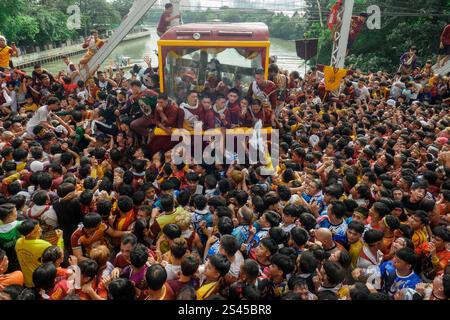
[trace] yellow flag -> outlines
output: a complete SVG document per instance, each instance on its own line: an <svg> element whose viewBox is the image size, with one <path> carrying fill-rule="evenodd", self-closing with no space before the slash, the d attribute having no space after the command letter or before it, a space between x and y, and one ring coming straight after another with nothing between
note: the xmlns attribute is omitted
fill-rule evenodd
<svg viewBox="0 0 450 320"><path fill-rule="evenodd" d="M325 87L327 91L331 91L335 90L339 88L340 82L345 76L347 74L347 70L345 69L335 68L331 66L325 66L323 70L324 74L325 82Z"/></svg>

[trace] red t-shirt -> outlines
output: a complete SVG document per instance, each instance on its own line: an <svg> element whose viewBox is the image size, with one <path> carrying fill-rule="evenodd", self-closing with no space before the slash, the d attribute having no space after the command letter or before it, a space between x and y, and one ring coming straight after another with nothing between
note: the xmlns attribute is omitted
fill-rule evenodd
<svg viewBox="0 0 450 320"><path fill-rule="evenodd" d="M60 280L62 281L58 281L52 290L50 290L49 294L48 292L49 300L61 300L66 296L68 295L69 290L69 286L67 281L65 280Z"/></svg>
<svg viewBox="0 0 450 320"><path fill-rule="evenodd" d="M97 284L96 280L94 279L92 282L92 287L94 290L101 298L106 299L107 299L108 295L108 292L106 288L102 282L101 282ZM80 298L80 300L91 300L91 298L89 295L89 294L82 292L81 288L80 290L79 288L76 292Z"/></svg>
<svg viewBox="0 0 450 320"><path fill-rule="evenodd" d="M66 94L70 94L73 93L78 86L76 83L68 84L63 83L63 87L65 91Z"/></svg>

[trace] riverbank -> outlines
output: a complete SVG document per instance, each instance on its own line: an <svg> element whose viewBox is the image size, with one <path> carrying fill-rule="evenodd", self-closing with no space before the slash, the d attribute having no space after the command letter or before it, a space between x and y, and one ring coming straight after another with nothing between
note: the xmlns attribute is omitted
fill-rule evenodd
<svg viewBox="0 0 450 320"><path fill-rule="evenodd" d="M20 69L26 69L32 67L36 64L41 64L41 65L61 60L63 56L67 56L71 57L83 54L87 50L82 48L82 42L73 44L40 52L22 55L16 58L13 58L13 62L16 67ZM146 29L145 31L133 33L126 36L122 41L123 42L139 39L151 36L152 31L150 29Z"/></svg>

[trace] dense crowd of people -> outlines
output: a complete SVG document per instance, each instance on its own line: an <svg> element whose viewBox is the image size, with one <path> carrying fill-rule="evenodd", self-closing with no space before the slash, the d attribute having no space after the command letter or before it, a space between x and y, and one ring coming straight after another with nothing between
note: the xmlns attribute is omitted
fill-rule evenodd
<svg viewBox="0 0 450 320"><path fill-rule="evenodd" d="M416 62L413 48L401 60L406 67L393 74L381 71L365 74L358 71L347 72L335 91L327 91L321 68L313 68L302 78L297 71L287 72L273 63L269 65L269 79L265 79L263 70L256 70L255 79L248 87L212 82L201 92L190 90L175 98L159 92L158 71L149 66L128 76L122 71L99 71L87 81L76 81L77 66L65 57L67 69L55 75L37 64L31 74L3 65L0 74L0 176L0 300L175 300L227 299L232 300L448 300L450 296L450 228L450 119L449 115L450 79L433 73L430 60L423 66ZM210 165L188 161L175 165L172 160L170 135L155 135L157 129L170 133L172 129L191 125L201 120L204 129L218 128L251 127L257 122L280 130L279 152L281 161L274 175L264 175L261 163Z"/></svg>

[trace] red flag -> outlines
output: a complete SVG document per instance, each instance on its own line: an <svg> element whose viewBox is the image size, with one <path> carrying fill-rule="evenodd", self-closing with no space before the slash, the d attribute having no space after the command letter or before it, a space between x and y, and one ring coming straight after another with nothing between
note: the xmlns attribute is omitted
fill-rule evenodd
<svg viewBox="0 0 450 320"><path fill-rule="evenodd" d="M340 8L342 4L342 0L340 0L335 4L334 4L332 8L328 19L328 23L327 24L329 29L332 30L334 25L336 22L338 13Z"/></svg>

